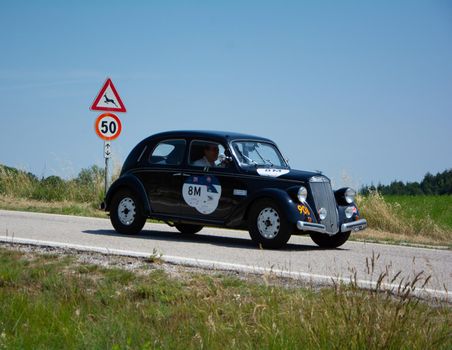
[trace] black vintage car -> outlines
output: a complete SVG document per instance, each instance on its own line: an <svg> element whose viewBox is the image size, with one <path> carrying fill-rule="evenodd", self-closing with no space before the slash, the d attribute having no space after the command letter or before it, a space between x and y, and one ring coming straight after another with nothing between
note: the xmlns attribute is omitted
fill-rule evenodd
<svg viewBox="0 0 452 350"><path fill-rule="evenodd" d="M111 221L117 233L136 234L141 231L147 218L159 219L175 227L183 234L194 234L206 226L214 226L248 230L252 239L264 248L279 248L286 244L292 234L309 234L314 242L322 247L338 247L347 241L351 232L365 229L368 223L362 218L354 202L355 191L349 188L342 188L333 192L329 179L320 173L303 171L291 169L274 142L268 139L239 133L200 131L173 131L153 135L140 142L131 152L124 163L120 176L111 186L102 205L103 209L109 212Z"/></svg>

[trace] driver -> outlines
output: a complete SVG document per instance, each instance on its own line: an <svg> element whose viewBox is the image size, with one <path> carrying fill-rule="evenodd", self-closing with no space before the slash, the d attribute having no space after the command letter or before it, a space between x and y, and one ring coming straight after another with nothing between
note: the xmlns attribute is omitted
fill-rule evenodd
<svg viewBox="0 0 452 350"><path fill-rule="evenodd" d="M217 144L206 144L203 149L204 156L193 163L194 166L207 167L214 167L216 166L215 162L218 158L219 152L219 148Z"/></svg>

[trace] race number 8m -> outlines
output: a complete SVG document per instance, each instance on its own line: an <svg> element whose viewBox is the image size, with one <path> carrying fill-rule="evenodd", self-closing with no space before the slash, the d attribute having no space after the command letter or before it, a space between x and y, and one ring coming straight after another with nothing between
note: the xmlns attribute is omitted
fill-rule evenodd
<svg viewBox="0 0 452 350"><path fill-rule="evenodd" d="M95 130L97 135L102 139L106 141L114 140L120 135L122 127L120 120L115 114L111 113L104 113L97 118L95 122Z"/></svg>

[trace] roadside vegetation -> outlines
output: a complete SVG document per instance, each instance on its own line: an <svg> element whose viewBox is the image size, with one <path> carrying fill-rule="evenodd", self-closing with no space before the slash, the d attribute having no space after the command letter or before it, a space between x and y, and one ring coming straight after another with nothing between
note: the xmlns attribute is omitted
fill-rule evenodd
<svg viewBox="0 0 452 350"><path fill-rule="evenodd" d="M352 239L361 239L377 241L385 241L393 243L411 243L452 247L452 195L445 194L441 195L382 195L379 190L368 187L358 196L357 201L363 217L367 218L369 225L369 229L352 235ZM105 213L98 209L104 195L103 190L103 169L97 166L84 169L73 179L65 180L55 176L39 179L33 174L0 165L0 209L32 211L40 212L86 216L105 217ZM446 191L449 185L449 170L434 176L427 174L423 181L418 185L426 191L440 192ZM399 191L402 186L398 183L389 188ZM379 185L381 190L389 191L388 188ZM413 188L412 184L406 188Z"/></svg>
<svg viewBox="0 0 452 350"><path fill-rule="evenodd" d="M452 345L452 310L449 305L436 301L422 302L411 296L403 286L393 295L378 289L367 291L351 286L340 285L319 289L309 287L295 288L272 284L268 275L260 281L246 281L220 273L209 275L186 271L183 276L171 277L158 265L149 263L138 272L81 263L73 256L67 255L27 253L0 248L0 349L18 348L23 349L51 349L55 348L74 349L149 349L160 348L183 349L226 349L230 348L251 349L329 349L333 348L402 349L450 349ZM422 284L422 281L407 281L408 285Z"/></svg>
<svg viewBox="0 0 452 350"><path fill-rule="evenodd" d="M369 229L352 235L356 238L403 243L414 243L432 245L441 245L452 248L452 196L382 196L378 191L373 191L364 196L361 195L357 197L357 203L362 215L368 220Z"/></svg>
<svg viewBox="0 0 452 350"><path fill-rule="evenodd" d="M51 176L40 179L33 174L13 168L0 165L0 194L7 196L36 200L48 202L57 202L64 201L84 203L97 203L101 201L103 196L103 188L104 170L95 165L86 169L82 169L74 179L65 180L57 176Z"/></svg>
<svg viewBox="0 0 452 350"><path fill-rule="evenodd" d="M420 182L410 182L394 181L387 185L372 185L361 188L357 201L363 216L368 220L370 229L353 235L358 238L382 241L442 245L452 247L452 168L433 175L428 172Z"/></svg>
<svg viewBox="0 0 452 350"><path fill-rule="evenodd" d="M95 165L86 169L82 169L78 175L73 179L65 180L57 176L51 176L40 179L33 174L13 168L0 165L0 209L32 211L40 212L86 216L106 217L104 213L98 209L104 195L104 170Z"/></svg>

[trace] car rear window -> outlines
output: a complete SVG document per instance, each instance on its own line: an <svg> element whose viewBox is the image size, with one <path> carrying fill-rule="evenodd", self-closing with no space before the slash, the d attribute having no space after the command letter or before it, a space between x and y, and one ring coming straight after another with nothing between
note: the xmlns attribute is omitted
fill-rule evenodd
<svg viewBox="0 0 452 350"><path fill-rule="evenodd" d="M149 161L151 164L160 165L177 165L181 164L184 156L186 143L185 140L177 139L170 140L166 140L161 142L155 147L150 156Z"/></svg>

